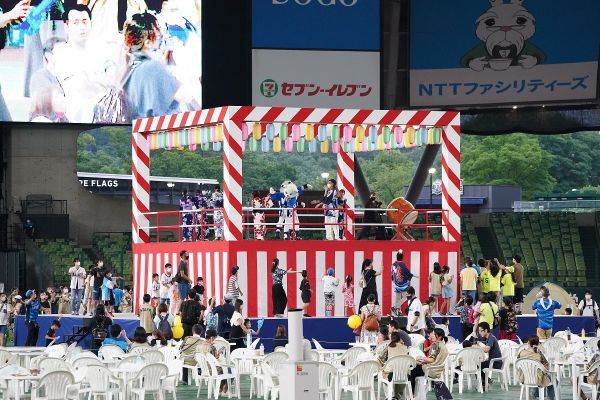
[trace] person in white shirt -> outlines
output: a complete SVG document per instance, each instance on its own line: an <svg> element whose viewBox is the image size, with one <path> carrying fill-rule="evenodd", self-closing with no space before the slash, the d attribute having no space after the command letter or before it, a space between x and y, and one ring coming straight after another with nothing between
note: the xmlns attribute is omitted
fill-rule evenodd
<svg viewBox="0 0 600 400"><path fill-rule="evenodd" d="M86 284L86 278L87 274L84 268L81 267L80 258L76 258L73 260L74 266L69 269L68 272L71 277L70 287L71 293L71 315L78 315L83 296L83 294Z"/></svg>
<svg viewBox="0 0 600 400"><path fill-rule="evenodd" d="M408 316L407 321L407 331L410 333L422 333L425 326L425 317L422 311L422 304L418 297L415 294L415 290L412 286L407 289L408 302L407 311Z"/></svg>
<svg viewBox="0 0 600 400"><path fill-rule="evenodd" d="M578 305L578 308L582 316L593 316L597 321L600 320L600 316L599 309L598 305L592 297L592 292L589 288L585 293L584 299L581 300Z"/></svg>
<svg viewBox="0 0 600 400"><path fill-rule="evenodd" d="M169 262L165 266L165 272L161 275L160 284L160 304L165 304L170 305L170 290L173 284L172 266Z"/></svg>
<svg viewBox="0 0 600 400"><path fill-rule="evenodd" d="M334 269L330 267L327 271L327 275L323 276L322 280L323 282L323 288L325 303L325 314L328 318L333 315L333 311L335 307L335 289L339 284L339 279L334 277Z"/></svg>
<svg viewBox="0 0 600 400"><path fill-rule="evenodd" d="M6 336L8 324L9 316L9 311L7 297L5 293L0 293L0 347L5 346L6 342L5 338Z"/></svg>

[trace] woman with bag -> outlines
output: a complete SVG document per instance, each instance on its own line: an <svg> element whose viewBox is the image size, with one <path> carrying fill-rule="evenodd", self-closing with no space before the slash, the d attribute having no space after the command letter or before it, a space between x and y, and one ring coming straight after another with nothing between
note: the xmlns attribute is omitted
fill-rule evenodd
<svg viewBox="0 0 600 400"><path fill-rule="evenodd" d="M377 276L381 275L381 271L375 271L373 264L371 259L365 259L362 264L362 271L360 280L359 285L362 289L361 299L359 305L359 310L361 310L363 306L367 304L369 295L373 294L375 298L375 304L378 304L378 297L376 279Z"/></svg>
<svg viewBox="0 0 600 400"><path fill-rule="evenodd" d="M367 299L368 303L360 308L360 312L361 320L363 321L362 328L362 337L374 335L375 336L379 330L379 322L382 316L381 307L375 303L377 299L374 294L370 294Z"/></svg>

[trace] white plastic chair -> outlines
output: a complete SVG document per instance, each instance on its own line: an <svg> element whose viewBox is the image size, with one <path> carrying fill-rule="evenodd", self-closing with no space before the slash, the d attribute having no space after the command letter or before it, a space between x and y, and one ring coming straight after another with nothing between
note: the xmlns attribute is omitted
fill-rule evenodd
<svg viewBox="0 0 600 400"><path fill-rule="evenodd" d="M259 338L256 339L251 343L250 348L252 349L256 349L261 339Z"/></svg>
<svg viewBox="0 0 600 400"><path fill-rule="evenodd" d="M341 392L348 391L352 393L353 399L360 398L360 394L365 392L369 394L371 400L375 400L375 382L374 377L379 370L380 366L378 362L374 361L368 361L356 365L348 374L346 383L341 384Z"/></svg>
<svg viewBox="0 0 600 400"><path fill-rule="evenodd" d="M264 400L275 400L278 398L280 389L280 384L279 380L275 371L272 367L267 364L263 364L261 367L263 371L264 395Z"/></svg>
<svg viewBox="0 0 600 400"><path fill-rule="evenodd" d="M470 376L475 376L478 384L478 391L483 394L483 386L481 374L481 363L485 358L485 354L482 349L474 347L461 350L457 355L451 369L451 378L458 374L459 390L459 394L463 394L463 387L464 379L467 378L468 387L470 390ZM450 392L452 392L454 379L452 379L450 383ZM460 370L456 368L460 366Z"/></svg>
<svg viewBox="0 0 600 400"><path fill-rule="evenodd" d="M410 372L416 365L415 359L409 356L398 356L387 360L381 372L379 372L378 383L377 399L381 398L380 396L382 384L385 388L385 398L391 400L394 395L394 386L400 384L405 384L405 391L404 395L406 399L412 399L413 397L412 389L409 377ZM386 370L392 372L392 380L389 382Z"/></svg>
<svg viewBox="0 0 600 400"><path fill-rule="evenodd" d="M597 377L600 376L600 361L593 363L588 370L581 373L578 377L579 382L579 386L581 390L588 389L591 391L591 396L587 397L590 399L598 399L598 385L585 382L584 378L595 372Z"/></svg>
<svg viewBox="0 0 600 400"><path fill-rule="evenodd" d="M411 342L412 347L418 347L424 343L426 339L423 335L416 333L412 333L408 335L410 336Z"/></svg>
<svg viewBox="0 0 600 400"><path fill-rule="evenodd" d="M277 353L271 353L266 355L262 361L264 363L265 363L269 365L276 371L278 370L281 363L288 360L289 357L287 353L279 352Z"/></svg>
<svg viewBox="0 0 600 400"><path fill-rule="evenodd" d="M501 388L508 392L508 383L509 379L508 374L508 369L507 356L503 356L499 358L490 359L489 366L488 368L484 368L483 370L485 377L485 390L488 391L489 389L489 382L492 377L496 374L500 377ZM501 364L501 367L496 367Z"/></svg>
<svg viewBox="0 0 600 400"><path fill-rule="evenodd" d="M164 356L165 363L180 358L180 353L179 349L171 346L163 346L158 349Z"/></svg>
<svg viewBox="0 0 600 400"><path fill-rule="evenodd" d="M231 345L228 341L223 339L218 338L214 341L213 345L217 351L217 354L221 354L225 364L230 364L230 359Z"/></svg>
<svg viewBox="0 0 600 400"><path fill-rule="evenodd" d="M324 362L320 362L318 365L319 373L319 400L335 400L336 387L337 383L337 370L332 364Z"/></svg>
<svg viewBox="0 0 600 400"><path fill-rule="evenodd" d="M195 383L198 388L196 397L199 398L203 382L207 385L207 399L211 399L213 387L212 380L212 374L210 368L206 359L206 353L195 353L195 360L197 365L193 367L192 371L192 375L194 379ZM200 372L197 370L200 369Z"/></svg>
<svg viewBox="0 0 600 400"><path fill-rule="evenodd" d="M173 397L173 400L176 400L177 384L178 386L180 373L182 370L183 365L183 361L179 359L174 359L166 362L168 369L168 374L166 378L165 377L162 384L163 390L167 393L171 393Z"/></svg>
<svg viewBox="0 0 600 400"><path fill-rule="evenodd" d="M82 348L77 346L77 342L74 342L69 345L68 346L66 350L65 356L64 356L67 361L72 359L72 358L78 354L83 351Z"/></svg>
<svg viewBox="0 0 600 400"><path fill-rule="evenodd" d="M287 352L287 350L285 346L279 346L275 347L273 351L276 352L288 353Z"/></svg>
<svg viewBox="0 0 600 400"><path fill-rule="evenodd" d="M41 373L44 374L48 372L57 371L65 371L72 372L72 366L62 359L60 358L43 358L39 363L39 368Z"/></svg>
<svg viewBox="0 0 600 400"><path fill-rule="evenodd" d="M6 365L10 364L15 363L17 359L15 355L5 350L0 349L0 368L4 367Z"/></svg>
<svg viewBox="0 0 600 400"><path fill-rule="evenodd" d="M70 362L73 362L80 358L94 358L98 359L98 356L92 352L85 350L87 351L82 351L76 354L71 358Z"/></svg>
<svg viewBox="0 0 600 400"><path fill-rule="evenodd" d="M320 343L315 339L313 337L312 341L315 346L316 349L318 350L322 350L324 349Z"/></svg>
<svg viewBox="0 0 600 400"><path fill-rule="evenodd" d="M354 347L349 349L345 352L338 358L334 360L334 365L338 366L338 368L348 371L354 368L357 365L359 356L367 351L364 347Z"/></svg>
<svg viewBox="0 0 600 400"><path fill-rule="evenodd" d="M250 396L252 396L254 389L254 382L251 378L254 371L254 363L246 358L246 356L248 353L248 349L244 348L239 348L232 351L230 357L232 362L235 367L236 379L241 380L241 377L245 375L249 377L251 380ZM237 397L240 398L240 393L237 393ZM255 351L250 349L250 353Z"/></svg>
<svg viewBox="0 0 600 400"><path fill-rule="evenodd" d="M110 370L104 366L98 365L91 365L86 367L85 381L89 387L83 390L80 390L80 395L83 392L87 392L95 400L99 397L109 399L118 398L120 387L120 381L113 376Z"/></svg>
<svg viewBox="0 0 600 400"><path fill-rule="evenodd" d="M431 386L436 382L444 383L444 377L445 365L439 365L437 366L423 366L424 376L420 377L417 377L416 381L414 397L415 400L426 400L426 394L427 390L431 390ZM438 377L434 377L435 374Z"/></svg>
<svg viewBox="0 0 600 400"><path fill-rule="evenodd" d="M313 350L312 349L309 353L309 361L319 362L320 359L319 354L317 351Z"/></svg>
<svg viewBox="0 0 600 400"><path fill-rule="evenodd" d="M523 396L525 395L526 400L529 400L529 389L539 389L539 399L544 400L545 396L545 388L548 386L538 386L537 377L539 371L545 374L549 373L543 365L538 361L526 359L519 359L516 363L516 369L521 371L523 375L523 383L520 383L521 388L520 395L520 400L523 400Z"/></svg>
<svg viewBox="0 0 600 400"><path fill-rule="evenodd" d="M141 365L147 365L146 359L143 356L139 355L130 355L120 360L117 365L121 367L128 365L138 366Z"/></svg>
<svg viewBox="0 0 600 400"><path fill-rule="evenodd" d="M228 389L228 397L231 398L232 387L231 382L234 381L236 393L239 393L239 381L236 376L232 368L222 364L219 364L216 358L210 353L206 353L205 356L211 373L212 381L213 386L214 384L213 395L216 400L219 394L220 384L223 380L227 381ZM218 368L219 366L222 372L219 373Z"/></svg>
<svg viewBox="0 0 600 400"><path fill-rule="evenodd" d="M44 352L47 357L57 358L61 358L65 356L67 351L68 346L65 342L60 344L48 346Z"/></svg>
<svg viewBox="0 0 600 400"><path fill-rule="evenodd" d="M54 371L43 375L39 380L37 385L32 389L32 400L54 400L77 399L79 391L78 386L74 384L75 379L72 373L67 371Z"/></svg>
<svg viewBox="0 0 600 400"><path fill-rule="evenodd" d="M128 354L135 355L141 355L147 352L156 350L153 347L144 345L140 345L142 346L138 346L131 348L128 352Z"/></svg>
<svg viewBox="0 0 600 400"><path fill-rule="evenodd" d="M419 357L425 357L425 353L419 348L417 347L409 347L409 356L410 356L415 359Z"/></svg>
<svg viewBox="0 0 600 400"><path fill-rule="evenodd" d="M584 349L591 352L598 351L598 342L600 341L600 337L594 337L588 339L584 346Z"/></svg>
<svg viewBox="0 0 600 400"><path fill-rule="evenodd" d="M447 339L448 339L447 343L448 345L459 344L459 341L455 338L451 336L448 336Z"/></svg>
<svg viewBox="0 0 600 400"><path fill-rule="evenodd" d="M157 350L152 350L154 351L148 351L141 354L141 356L145 361L148 364L160 363L164 363L165 362L165 358L162 352L161 352Z"/></svg>
<svg viewBox="0 0 600 400"><path fill-rule="evenodd" d="M517 349L519 346L516 342L509 340L499 340L498 343L502 354L505 359L506 370L507 372L508 384L516 384L516 380L512 379L515 375L515 363L517 359Z"/></svg>
<svg viewBox="0 0 600 400"><path fill-rule="evenodd" d="M557 371L557 379L560 379L561 371L557 367L556 362L560 360L564 351L567 347L567 341L560 337L552 337L552 338L545 340L540 346L541 351L544 355L550 365L550 371Z"/></svg>
<svg viewBox="0 0 600 400"><path fill-rule="evenodd" d="M22 391L23 385L9 385L7 381L1 377L9 377L14 374L28 374L29 370L25 368L15 364L11 364L9 365L4 365L0 370L0 392L2 395L2 399L9 399L17 397L15 391L19 391L19 395L22 395L24 391L24 387Z"/></svg>
<svg viewBox="0 0 600 400"><path fill-rule="evenodd" d="M97 358L93 357L81 357L71 362L71 364L74 369L78 369L83 367L92 366L103 366L105 365L102 361Z"/></svg>
<svg viewBox="0 0 600 400"><path fill-rule="evenodd" d="M110 362L114 362L119 359L123 357L125 353L121 348L115 345L104 345L99 348L98 353L98 357L102 359Z"/></svg>
<svg viewBox="0 0 600 400"><path fill-rule="evenodd" d="M141 400L145 399L146 394L152 394L160 400L164 399L164 390L162 386L162 382L167 376L169 371L167 365L162 364L145 365L132 380L127 383L130 387L129 391L130 395L134 395L137 399Z"/></svg>

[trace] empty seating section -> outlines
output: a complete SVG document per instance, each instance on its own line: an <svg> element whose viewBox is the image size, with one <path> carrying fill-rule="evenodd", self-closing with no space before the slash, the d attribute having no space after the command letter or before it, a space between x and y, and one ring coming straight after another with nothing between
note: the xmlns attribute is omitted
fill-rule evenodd
<svg viewBox="0 0 600 400"><path fill-rule="evenodd" d="M461 258L463 261L466 257L470 257L476 260L477 259L483 257L483 252L482 252L478 237L475 231L475 228L470 215L463 215L461 218Z"/></svg>
<svg viewBox="0 0 600 400"><path fill-rule="evenodd" d="M54 273L54 282L58 285L69 284L68 269L73 266L73 258L80 258L82 266L87 267L93 262L78 244L72 240L58 239L35 239L34 243L49 265Z"/></svg>
<svg viewBox="0 0 600 400"><path fill-rule="evenodd" d="M93 244L97 253L104 258L106 264L112 267L114 275L122 277L126 285L132 284L132 260L131 235L126 233L96 233L93 237Z"/></svg>
<svg viewBox="0 0 600 400"><path fill-rule="evenodd" d="M495 213L490 216L490 224L495 235L503 258L508 261L514 253L522 255L522 261L527 271L526 276L529 277L526 286L530 286L545 280L551 280L570 287L587 285L586 274L586 268L577 224L573 213Z"/></svg>

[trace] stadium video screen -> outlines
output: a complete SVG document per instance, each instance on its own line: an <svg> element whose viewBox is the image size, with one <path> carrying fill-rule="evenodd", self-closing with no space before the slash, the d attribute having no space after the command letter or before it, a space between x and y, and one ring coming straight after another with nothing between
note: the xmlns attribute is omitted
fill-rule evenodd
<svg viewBox="0 0 600 400"><path fill-rule="evenodd" d="M201 0L1 0L0 5L0 23L9 19L0 32L0 121L62 123L129 124L133 119L184 111L200 109L202 92L201 79ZM20 9L24 17L18 17Z"/></svg>

